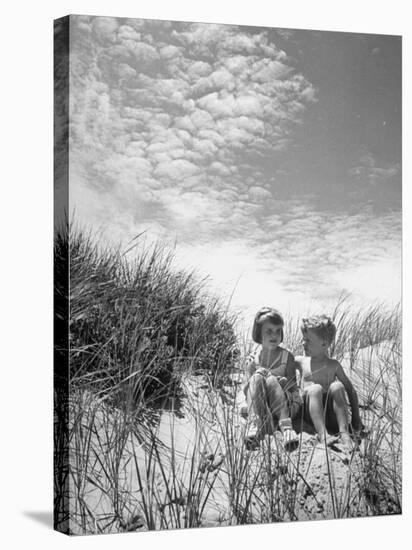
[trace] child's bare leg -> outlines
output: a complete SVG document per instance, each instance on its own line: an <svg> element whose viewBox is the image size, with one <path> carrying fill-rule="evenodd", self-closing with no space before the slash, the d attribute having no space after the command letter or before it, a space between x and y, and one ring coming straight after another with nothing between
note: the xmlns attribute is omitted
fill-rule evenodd
<svg viewBox="0 0 412 550"><path fill-rule="evenodd" d="M339 433L343 444L350 448L354 446L349 434L348 419L348 411L345 393L345 389L343 385L340 381L335 381L330 385L329 392L329 398L332 399L333 407L336 417L339 429Z"/></svg>
<svg viewBox="0 0 412 550"><path fill-rule="evenodd" d="M308 401L308 407L310 416L319 440L319 441L323 442L327 441L328 435L325 425L324 419L323 400L322 401L323 391L322 387L318 384L313 384L305 390L305 394Z"/></svg>
<svg viewBox="0 0 412 550"><path fill-rule="evenodd" d="M266 380L262 375L258 374L253 374L249 381L248 389L246 393L246 397L248 405L249 410L251 410L256 414L262 419L265 417L267 409L267 395Z"/></svg>
<svg viewBox="0 0 412 550"><path fill-rule="evenodd" d="M275 376L269 376L266 381L268 403L270 411L269 418L271 422L271 432L275 434L275 415L279 422L279 427L282 433L284 446L287 451L293 451L299 446L299 439L293 428L287 401L284 391L278 380Z"/></svg>
<svg viewBox="0 0 412 550"><path fill-rule="evenodd" d="M267 394L265 378L261 375L256 373L250 378L246 394L246 399L248 404L248 408L250 412L248 422L248 427L245 439L251 442L259 439L267 412Z"/></svg>
<svg viewBox="0 0 412 550"><path fill-rule="evenodd" d="M274 421L274 416L281 420L289 418L289 413L287 403L284 392L280 384L275 376L269 376L266 380L267 394L267 398L269 407L270 415L271 426L273 433L275 428Z"/></svg>

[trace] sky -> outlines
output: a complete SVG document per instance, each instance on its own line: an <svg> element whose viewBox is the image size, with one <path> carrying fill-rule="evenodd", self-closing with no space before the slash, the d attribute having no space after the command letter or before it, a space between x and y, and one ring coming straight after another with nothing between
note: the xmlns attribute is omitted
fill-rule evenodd
<svg viewBox="0 0 412 550"><path fill-rule="evenodd" d="M352 299L366 305L379 302L390 306L400 301L401 285L401 38L392 36L99 17L71 16L70 43L70 208L79 222L97 230L104 241L127 248L127 242L143 231L146 244L157 240L175 247L177 265L196 269L200 276L209 276L209 287L249 319L262 305L271 305L291 315L331 309L343 292L351 293Z"/></svg>

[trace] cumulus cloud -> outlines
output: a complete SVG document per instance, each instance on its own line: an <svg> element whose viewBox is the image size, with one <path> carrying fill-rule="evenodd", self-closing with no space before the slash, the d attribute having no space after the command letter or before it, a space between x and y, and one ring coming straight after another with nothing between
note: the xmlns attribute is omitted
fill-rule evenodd
<svg viewBox="0 0 412 550"><path fill-rule="evenodd" d="M335 275L351 265L355 269L389 255L395 263L399 255L399 219L394 215L378 220L365 208L345 215L318 211L307 196L280 198L276 184L276 174L281 172L274 161L273 174L264 169L262 159L272 159L293 144L295 130L304 120L305 113L317 100L317 90L266 32L225 25L194 24L81 16L72 16L70 161L72 203L81 218L108 227L111 240L127 240L146 228L155 237L172 241L177 235L182 251L190 251L195 259L201 249L217 281L221 283L222 267L229 269L222 259L230 248L237 263L248 262L261 281L270 281L274 294L282 289L301 300L303 289L311 288L315 297L326 296L343 283ZM348 175L374 185L399 175L400 166L379 163L369 152L363 152L358 163ZM253 287L251 271L241 285L245 292ZM285 40L293 39L293 31L284 30L277 33Z"/></svg>
<svg viewBox="0 0 412 550"><path fill-rule="evenodd" d="M371 209L364 207L349 215L329 212L320 212L312 209L305 203L291 208L285 217L281 216L282 222L276 229L267 232L268 238L260 237L260 253L265 257L266 265L272 265L278 281L287 288L296 292L302 288L311 288L313 293L319 298L330 292L336 292L337 282L342 289L342 278L336 275L349 271L355 271L371 264L378 264L384 259L389 259L400 267L401 243L401 218L396 212L377 218ZM370 281L371 288L375 282Z"/></svg>
<svg viewBox="0 0 412 550"><path fill-rule="evenodd" d="M359 159L359 164L353 167L349 170L349 174L358 180L366 182L373 186L384 183L393 178L400 175L401 167L399 163L379 163L369 151L363 151Z"/></svg>
<svg viewBox="0 0 412 550"><path fill-rule="evenodd" d="M265 31L259 33L224 25L190 24L133 20L124 21L117 18L73 16L72 20L71 129L71 157L73 164L83 165L96 192L126 187L139 198L144 184L154 198L173 214L173 205L165 200L167 189L191 189L200 193L207 202L213 189L218 190L222 201L228 203L236 217L242 207L241 192L255 204L271 198L271 191L255 176L244 190L239 162L240 155L267 154L284 149L290 141L293 125L299 124L305 108L317 98L314 87L286 61L285 53L269 40ZM120 207L128 210L135 201L127 200ZM114 193L121 202L121 193ZM244 205L248 214L251 207ZM254 172L253 163L248 170Z"/></svg>
<svg viewBox="0 0 412 550"><path fill-rule="evenodd" d="M295 31L291 29L276 29L276 33L282 38L285 40L290 40L295 35Z"/></svg>
<svg viewBox="0 0 412 550"><path fill-rule="evenodd" d="M262 187L256 186L252 186L249 190L249 196L252 202L258 202L266 200L264 199L268 199L272 198L272 194L266 189Z"/></svg>
<svg viewBox="0 0 412 550"><path fill-rule="evenodd" d="M377 219L366 206L349 215L338 215L331 212L319 212L296 199L285 212L282 207L277 214L272 214L258 223L251 217L245 216L243 210L236 226L238 232L227 231L226 240L212 243L207 238L200 247L187 245L182 247L187 266L197 265L212 277L216 286L228 295L235 291L231 301L252 319L253 310L265 303L272 303L285 310L292 310L295 314L303 313L315 304L319 307L332 308L340 292L345 290L352 293L355 300L379 300L395 303L400 300L401 218L395 213Z"/></svg>

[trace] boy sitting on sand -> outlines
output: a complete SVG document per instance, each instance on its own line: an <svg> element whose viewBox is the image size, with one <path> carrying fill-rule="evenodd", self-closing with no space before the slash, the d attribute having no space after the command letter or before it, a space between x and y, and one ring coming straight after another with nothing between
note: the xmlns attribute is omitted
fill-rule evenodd
<svg viewBox="0 0 412 550"><path fill-rule="evenodd" d="M285 449L291 451L297 447L299 442L298 437L292 427L291 417L299 411L301 406L301 400L295 374L295 363L293 355L280 345L283 340L283 331L284 323L282 315L276 310L265 306L259 310L255 317L252 332L252 337L255 342L260 345L256 352L247 358L245 366L245 377L244 392L248 403L249 417L248 428L245 438L245 444L250 448L257 446L260 438L267 434L274 434L277 424L283 435L283 441Z"/></svg>
<svg viewBox="0 0 412 550"><path fill-rule="evenodd" d="M354 431L359 432L363 426L360 419L357 393L339 362L328 355L328 350L336 335L336 328L332 320L325 315L303 318L301 327L305 357L297 357L296 361L301 371L301 388L303 392L304 408L303 413L305 420L313 424L319 441L328 444L335 440L329 433L338 435L345 448L352 449L353 445L349 432L349 415L346 397L348 398L351 410L351 424Z"/></svg>

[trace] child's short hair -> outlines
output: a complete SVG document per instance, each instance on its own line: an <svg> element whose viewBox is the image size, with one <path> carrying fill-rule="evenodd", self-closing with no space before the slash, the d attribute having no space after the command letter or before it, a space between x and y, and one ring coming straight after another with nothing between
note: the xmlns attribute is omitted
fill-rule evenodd
<svg viewBox="0 0 412 550"><path fill-rule="evenodd" d="M276 325L282 325L281 336L281 341L283 341L283 331L284 321L283 317L281 313L275 309L270 307L262 307L257 313L254 320L252 331L252 338L256 343L261 344L262 342L262 326L265 321L269 321Z"/></svg>
<svg viewBox="0 0 412 550"><path fill-rule="evenodd" d="M318 315L302 319L301 327L301 331L304 333L307 329L313 330L319 337L323 339L327 342L328 346L330 346L334 340L336 335L336 327L334 323L331 318L326 315Z"/></svg>

